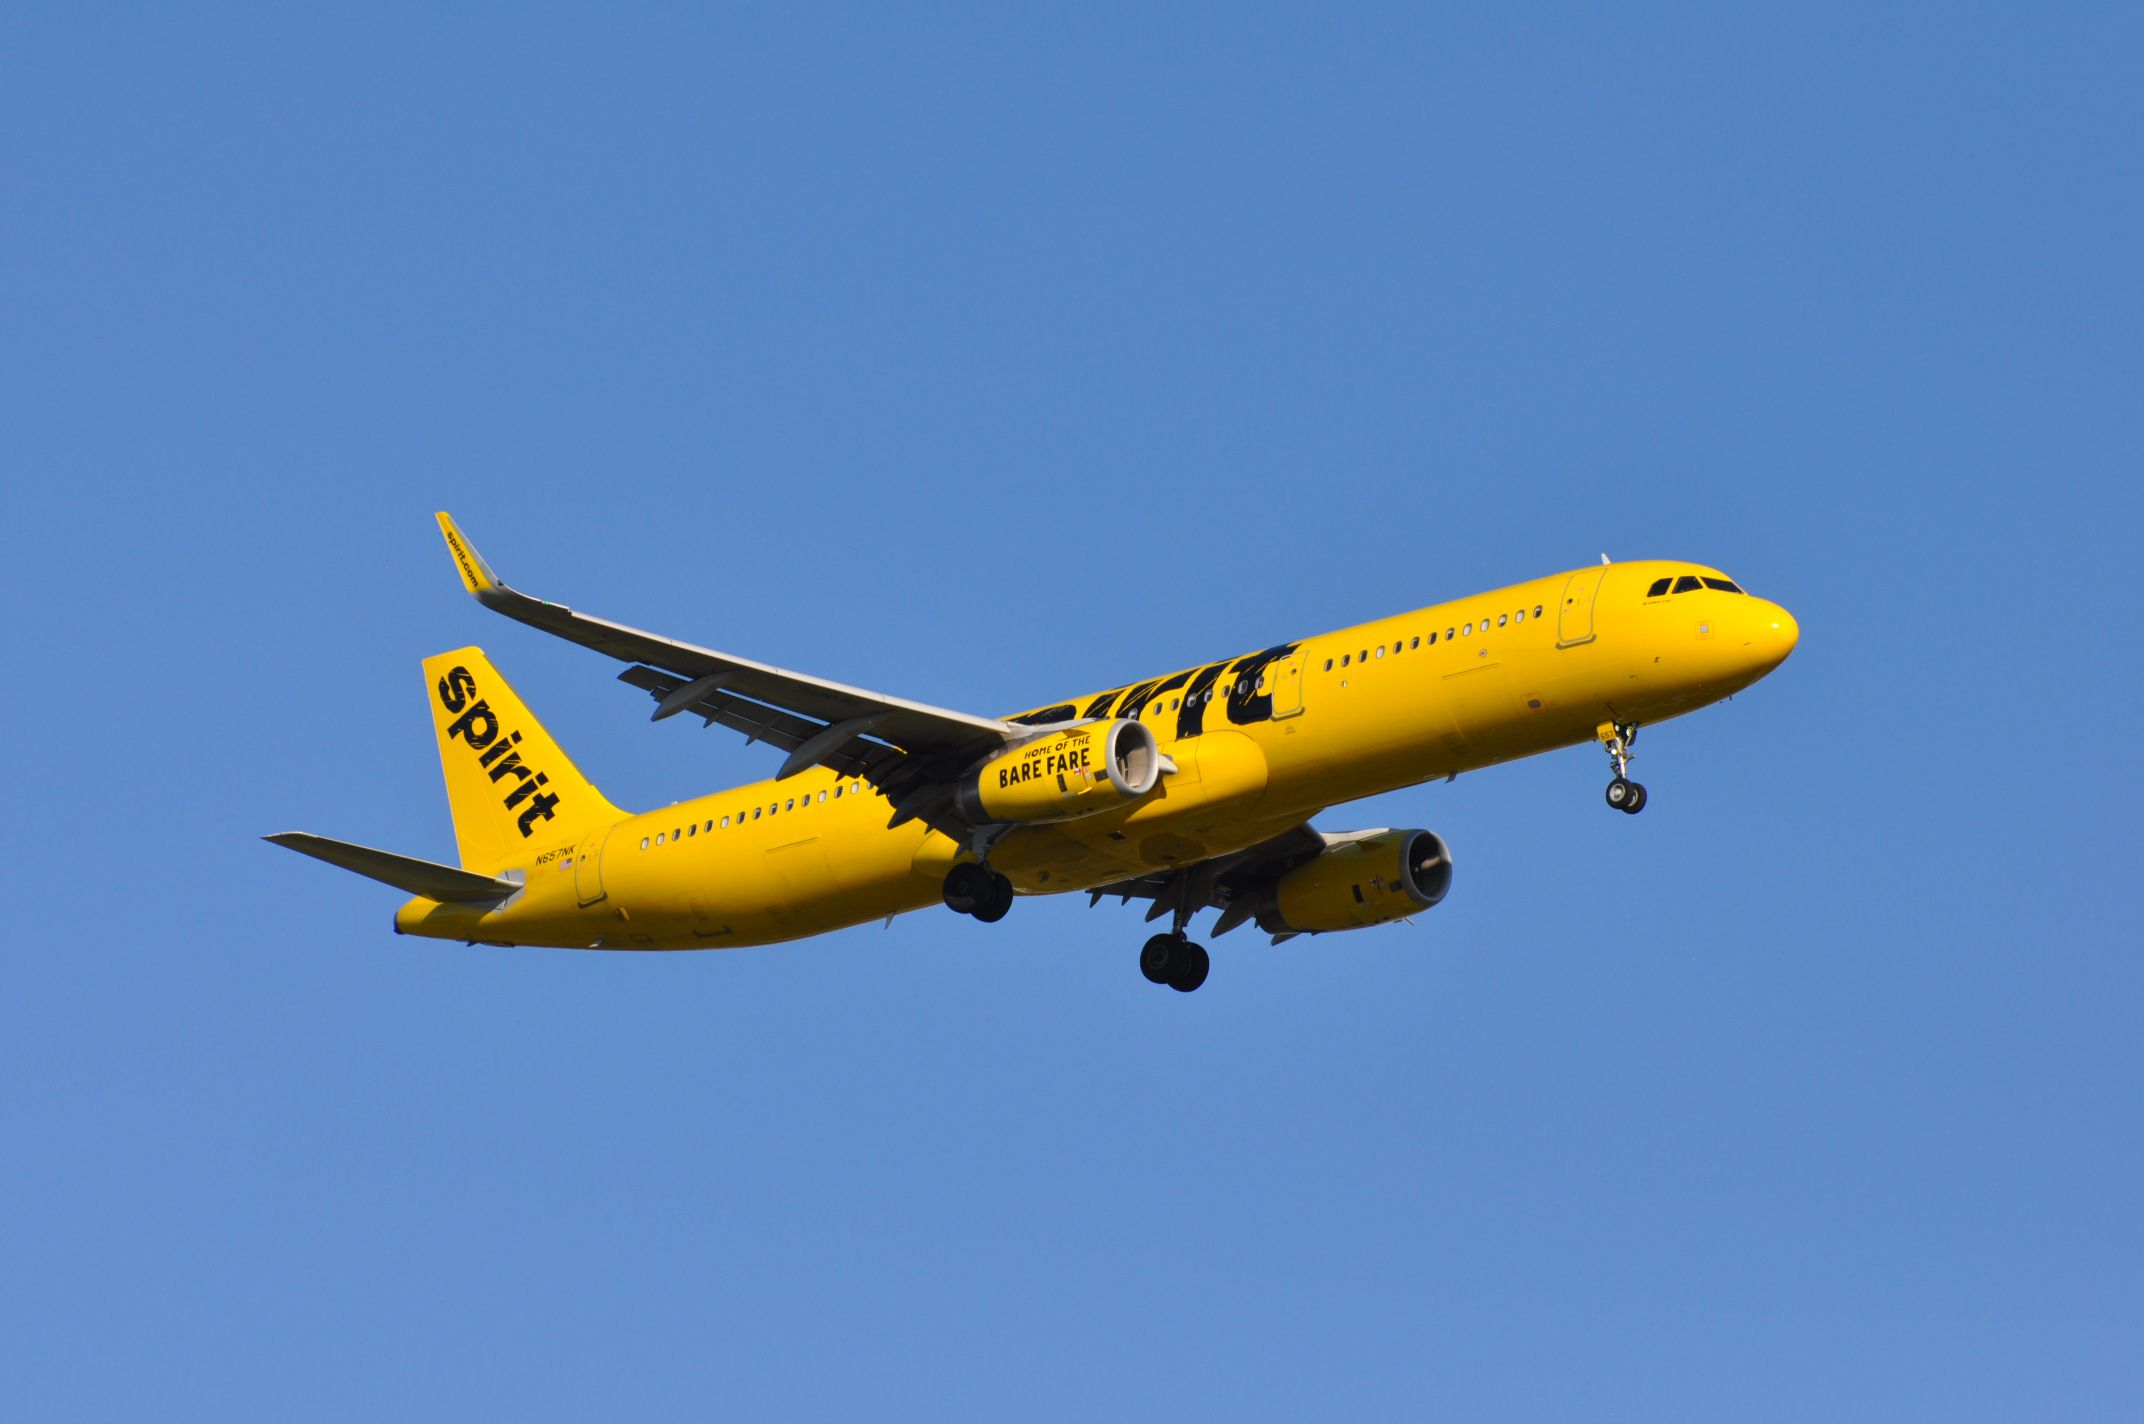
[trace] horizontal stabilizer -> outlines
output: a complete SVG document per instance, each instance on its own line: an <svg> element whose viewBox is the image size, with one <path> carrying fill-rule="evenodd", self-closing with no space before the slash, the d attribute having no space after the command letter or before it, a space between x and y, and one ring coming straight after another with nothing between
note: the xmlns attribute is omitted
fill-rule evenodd
<svg viewBox="0 0 2144 1424"><path fill-rule="evenodd" d="M263 839L415 895L446 903L479 903L503 899L521 888L516 882L306 833L278 833Z"/></svg>

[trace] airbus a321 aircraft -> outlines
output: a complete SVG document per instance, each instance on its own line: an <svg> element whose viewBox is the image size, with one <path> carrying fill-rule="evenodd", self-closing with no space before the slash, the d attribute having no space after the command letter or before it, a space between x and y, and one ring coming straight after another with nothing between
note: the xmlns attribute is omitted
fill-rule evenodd
<svg viewBox="0 0 2144 1424"><path fill-rule="evenodd" d="M1798 641L1794 617L1709 567L1673 561L1602 563L997 717L949 711L670 640L526 595L503 583L443 512L437 519L466 588L486 607L627 663L619 677L654 699L654 721L690 713L784 752L773 778L640 814L622 812L585 779L477 647L431 656L423 665L461 863L457 868L297 832L266 838L414 895L393 916L397 933L494 945L627 950L726 948L791 940L935 905L994 923L1022 896L1073 892L1143 899L1171 928L1146 940L1138 959L1146 979L1188 993L1206 981L1210 956L1187 936L1195 915L1215 908L1214 937L1252 922L1276 941L1390 923L1437 905L1452 884L1452 857L1442 838L1421 828L1319 832L1307 820L1332 805L1587 741L1600 742L1613 768L1606 803L1625 814L1643 810L1647 791L1626 774L1637 730L1744 690L1784 661Z"/></svg>

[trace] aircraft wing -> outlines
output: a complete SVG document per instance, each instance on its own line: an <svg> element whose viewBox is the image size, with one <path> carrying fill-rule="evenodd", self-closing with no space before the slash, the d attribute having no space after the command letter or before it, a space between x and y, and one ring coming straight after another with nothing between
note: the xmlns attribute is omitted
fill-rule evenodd
<svg viewBox="0 0 2144 1424"><path fill-rule="evenodd" d="M952 779L966 765L1029 730L1001 720L957 712L850 686L661 637L524 594L504 583L445 513L437 520L467 590L485 607L632 665L619 678L649 692L657 701L654 720L688 711L790 752L777 777L787 777L819 765L872 781L893 804L893 824L915 817L958 835L967 828L952 811Z"/></svg>

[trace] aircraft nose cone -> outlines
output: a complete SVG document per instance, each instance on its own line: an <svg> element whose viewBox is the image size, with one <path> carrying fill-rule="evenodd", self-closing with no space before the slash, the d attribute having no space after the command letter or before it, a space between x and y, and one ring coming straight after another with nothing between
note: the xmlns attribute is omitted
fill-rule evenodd
<svg viewBox="0 0 2144 1424"><path fill-rule="evenodd" d="M1775 666L1793 652L1799 642L1799 623L1787 609L1775 604L1766 604L1759 622L1760 644L1767 652L1770 662Z"/></svg>

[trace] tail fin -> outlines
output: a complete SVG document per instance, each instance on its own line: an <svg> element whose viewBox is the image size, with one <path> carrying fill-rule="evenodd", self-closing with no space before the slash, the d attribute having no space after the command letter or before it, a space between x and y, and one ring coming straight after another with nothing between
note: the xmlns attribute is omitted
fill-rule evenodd
<svg viewBox="0 0 2144 1424"><path fill-rule="evenodd" d="M565 838L625 816L588 782L479 649L472 647L428 657L424 666L460 859L465 868L495 868L513 861L533 841Z"/></svg>

